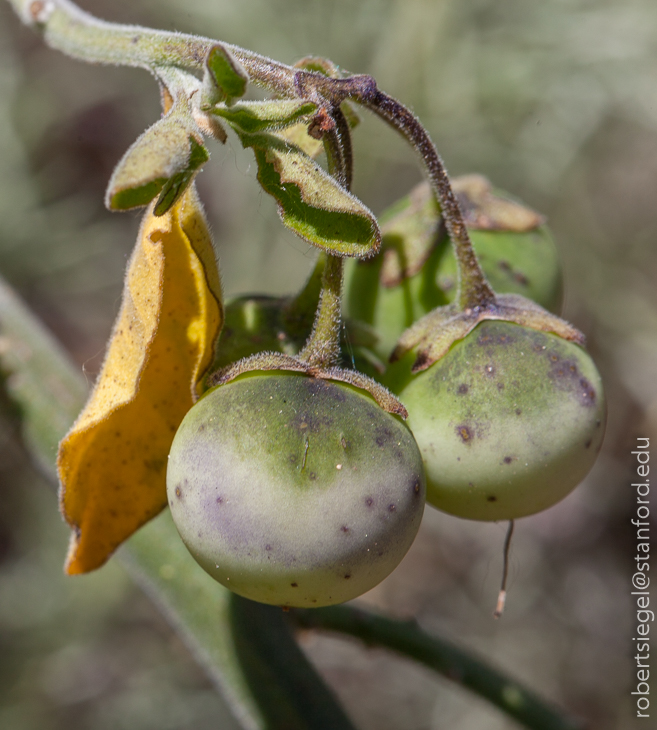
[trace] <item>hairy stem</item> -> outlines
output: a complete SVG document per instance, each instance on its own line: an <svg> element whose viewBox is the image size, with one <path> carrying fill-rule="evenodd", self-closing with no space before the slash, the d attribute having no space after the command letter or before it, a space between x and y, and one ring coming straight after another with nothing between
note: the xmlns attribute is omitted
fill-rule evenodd
<svg viewBox="0 0 657 730"><path fill-rule="evenodd" d="M508 715L532 730L582 730L582 725L563 714L514 680L443 639L428 634L419 628L415 622L403 622L376 615L348 606L334 606L316 609L293 609L290 614L300 627L334 631L354 636L369 645L382 646L415 660L427 666L491 702Z"/></svg>
<svg viewBox="0 0 657 730"><path fill-rule="evenodd" d="M477 259L457 200L455 196L443 162L427 132L416 117L402 104L382 92L378 91L372 97L363 102L370 109L403 135L415 149L423 161L430 182L439 202L446 227L453 244L458 265L458 285L456 301L461 310L484 307L494 302L495 296L482 271Z"/></svg>
<svg viewBox="0 0 657 730"><path fill-rule="evenodd" d="M299 354L299 359L313 366L320 367L330 367L336 364L339 358L340 348L339 343L341 323L341 299L343 276L343 263L342 258L328 254L322 275L322 287L312 331L304 347Z"/></svg>
<svg viewBox="0 0 657 730"><path fill-rule="evenodd" d="M341 315L343 274L343 259L328 253L322 274L322 287L312 331L305 346L299 354L301 360L318 367L331 367L338 361L340 352ZM329 173L345 188L349 189L352 177L352 156L351 137L348 124L341 109L337 106L331 110L332 125L324 133L323 140L328 162Z"/></svg>
<svg viewBox="0 0 657 730"><path fill-rule="evenodd" d="M337 166L334 176L348 188L351 181L351 152L348 127L338 105L349 98L366 106L403 135L420 155L440 205L454 247L459 269L457 303L461 310L483 308L493 303L495 297L478 263L460 210L443 163L430 137L419 121L404 105L377 89L374 79L366 75L337 79L284 65L263 56L230 44L222 44L243 66L251 82L284 97L324 99L328 104L336 127L325 134L330 165L332 155L345 157ZM110 23L97 19L80 9L68 0L8 0L26 23L40 29L50 46L76 58L90 62L143 67L154 72L168 66L195 72L202 72L209 51L217 42L208 38Z"/></svg>

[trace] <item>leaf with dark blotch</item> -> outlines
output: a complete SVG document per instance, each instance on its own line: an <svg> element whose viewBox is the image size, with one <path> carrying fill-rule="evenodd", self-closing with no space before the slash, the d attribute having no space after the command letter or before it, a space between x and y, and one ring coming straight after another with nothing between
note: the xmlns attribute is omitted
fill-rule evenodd
<svg viewBox="0 0 657 730"><path fill-rule="evenodd" d="M258 179L264 190L276 199L283 223L305 240L314 245L340 256L367 257L376 253L380 245L380 232L375 216L362 202L342 187L306 154L296 146L272 134L246 134L237 130L243 146L253 148L258 166Z"/></svg>
<svg viewBox="0 0 657 730"><path fill-rule="evenodd" d="M214 108L213 113L225 119L232 125L247 133L254 133L281 129L296 123L305 118L307 123L310 117L316 110L316 104L303 100L270 100L266 101L241 102L229 107L221 105Z"/></svg>

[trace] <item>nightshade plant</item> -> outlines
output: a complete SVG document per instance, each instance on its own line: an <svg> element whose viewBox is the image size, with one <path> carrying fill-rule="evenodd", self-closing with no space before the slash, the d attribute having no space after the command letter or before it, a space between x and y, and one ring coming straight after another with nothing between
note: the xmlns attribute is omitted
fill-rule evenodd
<svg viewBox="0 0 657 730"><path fill-rule="evenodd" d="M569 728L578 726L516 684L449 645L423 635L417 628L341 607L319 609L354 598L378 583L400 562L416 535L426 498L434 506L468 519L509 520L547 508L571 491L592 466L604 433L605 405L600 377L582 347L583 335L556 315L562 294L559 265L542 217L494 189L479 175L451 183L436 149L417 117L365 75L346 75L326 59L306 58L292 67L212 39L100 22L66 0L9 0L25 23L42 33L47 44L83 61L147 68L160 84L163 115L127 150L110 179L105 202L110 211L146 207L135 250L128 264L123 299L100 376L83 410L59 444L60 506L73 534L65 572L82 573L98 568L133 534L122 555L138 576L157 591L204 654L248 727L351 727L348 720L295 647L280 606L299 624L341 630L401 651L461 682L531 728ZM276 199L282 223L320 251L315 269L300 294L284 298L249 297L224 304L217 262L194 179L209 158L204 138L226 141L228 127L255 156L261 188ZM383 225L352 192L352 130L358 123L357 106L368 109L403 136L418 155L428 181L383 216ZM240 598L210 581L162 586L154 567L158 550L188 571L187 557L169 528L143 526L168 505L182 539L203 569ZM3 294L4 327L10 336L39 339L38 329L9 294ZM341 347L343 268L346 259L359 260L350 264L345 326L357 368L344 366ZM271 94L263 101L244 100L250 84ZM26 391L16 388L13 397L26 403ZM38 437L33 450L45 453Z"/></svg>

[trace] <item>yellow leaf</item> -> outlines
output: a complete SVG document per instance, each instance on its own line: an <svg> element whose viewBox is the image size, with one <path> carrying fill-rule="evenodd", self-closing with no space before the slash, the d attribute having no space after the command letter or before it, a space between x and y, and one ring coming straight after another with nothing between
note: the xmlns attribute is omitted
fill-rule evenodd
<svg viewBox="0 0 657 730"><path fill-rule="evenodd" d="M167 505L165 479L168 454L176 429L200 392L200 380L214 358L214 346L223 321L220 280L209 231L193 185L164 216L154 217L152 204L142 222L137 245L129 262L121 308L111 337L102 370L88 403L59 447L60 509L74 531L65 568L68 574L85 573L102 565L120 544Z"/></svg>

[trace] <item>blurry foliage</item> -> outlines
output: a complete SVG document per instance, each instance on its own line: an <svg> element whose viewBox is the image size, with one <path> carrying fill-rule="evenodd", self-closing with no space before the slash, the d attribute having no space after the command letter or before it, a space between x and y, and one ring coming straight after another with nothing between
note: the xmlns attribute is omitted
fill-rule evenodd
<svg viewBox="0 0 657 730"><path fill-rule="evenodd" d="M381 88L412 107L430 131L452 174L479 171L547 216L565 262L567 317L588 334L590 349L605 379L611 403L607 439L598 464L583 486L557 507L517 524L507 613L499 623L491 619L500 571L504 526L464 522L428 509L420 536L398 571L361 601L401 616L415 615L424 627L445 630L603 730L632 727L629 688L631 537L628 457L636 434L657 436L657 219L653 213L657 189L657 5L651 0L293 0L143 0L139 2L87 0L83 7L105 19L203 33L291 63L309 53L327 56L347 70L374 74ZM92 381L99 369L105 340L118 309L123 270L138 227L139 213L108 214L102 196L113 167L137 135L160 115L156 84L142 71L86 66L48 50L37 35L22 27L6 3L0 8L0 268L69 349ZM222 727L223 706L176 638L114 563L86 578L65 580L60 572L67 537L51 496L24 459L7 418L0 422L0 726L21 730ZM257 188L253 158L232 135L224 149L216 143L198 185L214 230L227 293L292 291L301 283L314 258L308 247L279 225L274 204ZM360 727L381 730L401 728L500 729L512 726L501 715L403 660L341 640L310 634L302 642ZM356 158L354 190L376 213L407 191L421 177L409 149L381 124L368 117L354 135Z"/></svg>

